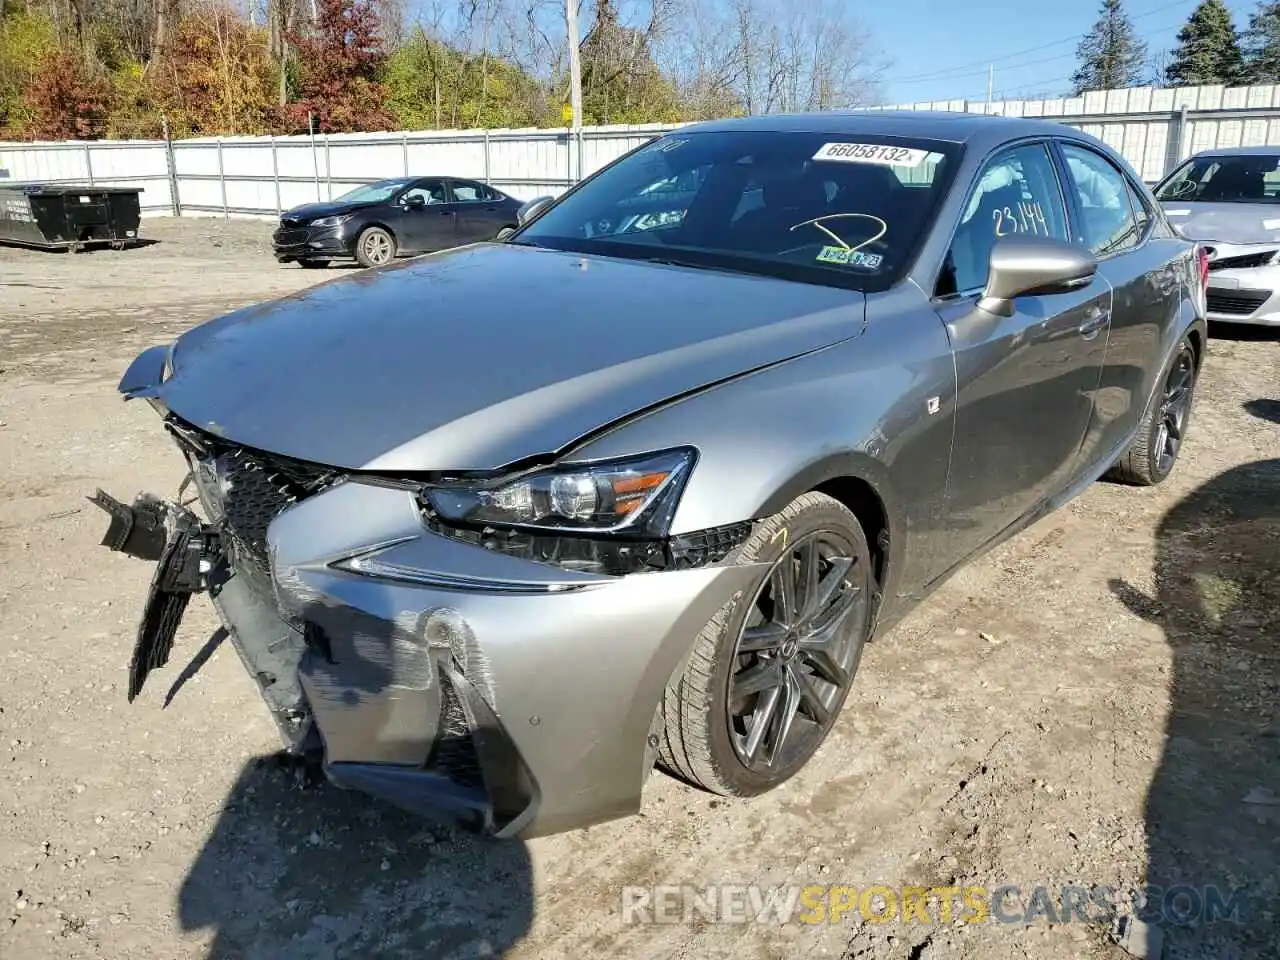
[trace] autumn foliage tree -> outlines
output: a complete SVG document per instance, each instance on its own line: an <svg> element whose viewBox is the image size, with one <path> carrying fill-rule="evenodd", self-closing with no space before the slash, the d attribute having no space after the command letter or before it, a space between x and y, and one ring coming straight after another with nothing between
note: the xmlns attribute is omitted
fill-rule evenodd
<svg viewBox="0 0 1280 960"><path fill-rule="evenodd" d="M93 139L103 137L110 110L110 88L105 78L92 76L79 56L56 49L42 57L24 97L29 115L26 132L33 138L42 140Z"/></svg>
<svg viewBox="0 0 1280 960"><path fill-rule="evenodd" d="M296 54L299 72L297 100L285 107L286 117L296 129L306 129L309 115L313 116L316 132L344 132L394 129L395 122L387 108L387 97L381 78L386 59L379 19L373 0L318 0L318 21L313 34L289 37Z"/></svg>
<svg viewBox="0 0 1280 960"><path fill-rule="evenodd" d="M264 30L250 26L226 2L208 0L190 9L181 19L166 58L154 68L157 98L164 107L173 135L258 134L269 132L274 125L276 72L266 50Z"/></svg>

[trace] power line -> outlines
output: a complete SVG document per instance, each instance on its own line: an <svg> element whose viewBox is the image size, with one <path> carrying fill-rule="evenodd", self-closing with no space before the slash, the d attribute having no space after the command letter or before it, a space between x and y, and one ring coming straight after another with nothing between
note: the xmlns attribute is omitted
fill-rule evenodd
<svg viewBox="0 0 1280 960"><path fill-rule="evenodd" d="M952 71L981 67L984 74L988 65L993 64L1055 47L1063 43L1080 41L1082 34L1074 34L1053 41L1000 56L958 65L941 71L935 71L895 78L886 78L886 82L895 83L913 83L936 79L949 79ZM1129 19L1133 22L1186 4L1189 0L1173 0L1171 2L1141 13L1132 15Z"/></svg>

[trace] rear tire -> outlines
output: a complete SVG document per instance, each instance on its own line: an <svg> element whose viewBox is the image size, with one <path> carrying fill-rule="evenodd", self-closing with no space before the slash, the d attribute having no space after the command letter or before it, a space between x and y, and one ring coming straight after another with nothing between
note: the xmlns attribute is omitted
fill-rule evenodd
<svg viewBox="0 0 1280 960"><path fill-rule="evenodd" d="M377 267L385 265L393 261L396 255L396 242L394 236L388 231L380 227L368 227L359 234L356 243L356 258L364 267Z"/></svg>
<svg viewBox="0 0 1280 960"><path fill-rule="evenodd" d="M846 698L871 627L875 586L868 543L856 516L837 500L821 493L806 493L760 525L733 559L769 565L752 588L728 601L699 633L684 671L671 680L664 695L658 763L667 773L720 795L753 796L774 788L802 769L824 741ZM780 585L790 576L791 587Z"/></svg>
<svg viewBox="0 0 1280 960"><path fill-rule="evenodd" d="M499 230L495 238L496 241L503 241L505 240L514 234L516 228L511 226L505 226Z"/></svg>
<svg viewBox="0 0 1280 960"><path fill-rule="evenodd" d="M1138 432L1130 448L1108 472L1107 477L1119 482L1142 486L1152 486L1161 483L1172 473L1180 454L1190 417L1198 374L1197 358L1190 338L1184 335L1168 364L1161 374L1161 385L1143 419Z"/></svg>

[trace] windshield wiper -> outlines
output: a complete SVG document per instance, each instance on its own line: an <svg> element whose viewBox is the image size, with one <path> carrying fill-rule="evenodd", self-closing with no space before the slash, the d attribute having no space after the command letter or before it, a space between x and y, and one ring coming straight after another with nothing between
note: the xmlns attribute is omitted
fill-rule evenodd
<svg viewBox="0 0 1280 960"><path fill-rule="evenodd" d="M730 273L754 276L762 276L760 271L744 268L738 268L722 265L715 265L665 256L633 258L648 263L673 266L709 271Z"/></svg>

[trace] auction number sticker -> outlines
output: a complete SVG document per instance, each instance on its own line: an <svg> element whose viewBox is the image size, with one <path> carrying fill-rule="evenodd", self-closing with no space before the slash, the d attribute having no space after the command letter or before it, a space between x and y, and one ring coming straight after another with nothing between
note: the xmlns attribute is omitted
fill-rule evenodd
<svg viewBox="0 0 1280 960"><path fill-rule="evenodd" d="M929 151L881 144L845 143L825 143L811 159L824 161L879 164L895 166L916 167L923 163L929 155Z"/></svg>
<svg viewBox="0 0 1280 960"><path fill-rule="evenodd" d="M864 253L853 249L833 246L824 246L816 258L818 262L834 264L840 264L872 270L878 270L884 258L880 255Z"/></svg>

